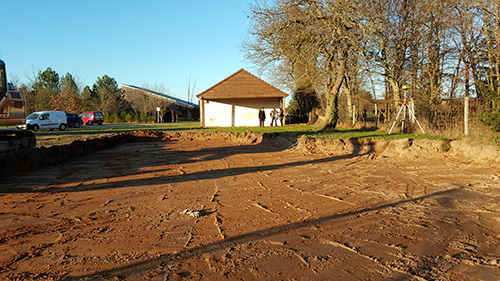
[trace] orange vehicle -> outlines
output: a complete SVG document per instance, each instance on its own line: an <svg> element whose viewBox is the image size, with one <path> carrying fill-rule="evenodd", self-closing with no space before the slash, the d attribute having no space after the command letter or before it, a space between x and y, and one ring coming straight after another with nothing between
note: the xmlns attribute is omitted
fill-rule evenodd
<svg viewBox="0 0 500 281"><path fill-rule="evenodd" d="M25 99L21 92L17 91L14 91L13 87L10 87L7 81L6 69L4 61L0 60L0 126L20 125L25 124ZM0 155L16 149L27 147L36 148L36 138L33 132L15 129L2 129L0 132Z"/></svg>

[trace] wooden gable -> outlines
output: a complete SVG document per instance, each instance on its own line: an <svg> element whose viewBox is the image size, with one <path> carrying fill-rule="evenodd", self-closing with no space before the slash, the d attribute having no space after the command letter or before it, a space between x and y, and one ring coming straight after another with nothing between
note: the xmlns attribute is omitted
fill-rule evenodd
<svg viewBox="0 0 500 281"><path fill-rule="evenodd" d="M231 99L238 98L236 99L247 98L281 98L289 96L280 90L261 79L255 76L242 68L238 71L205 91L197 95L198 98L209 99L213 100L220 99Z"/></svg>

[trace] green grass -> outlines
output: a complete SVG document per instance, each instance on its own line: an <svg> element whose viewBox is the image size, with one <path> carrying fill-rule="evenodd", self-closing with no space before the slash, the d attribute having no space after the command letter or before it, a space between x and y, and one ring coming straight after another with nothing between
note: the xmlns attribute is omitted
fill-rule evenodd
<svg viewBox="0 0 500 281"><path fill-rule="evenodd" d="M223 127L201 128L199 122L192 121L192 122L169 123L153 124L133 124L128 123L122 124L109 124L105 126L94 125L90 126L83 126L79 128L69 128L64 131L55 130L51 131L45 130L41 130L35 133L37 136L78 135L96 135L126 132L130 132L138 130L165 131L182 131L211 132L220 131L224 132L241 133L248 131L259 133L274 133L293 132L299 134L305 134L312 137L328 139L371 138L400 139L403 138L426 139L442 139L442 137L422 134L406 134L392 133L390 136L387 131L369 129L337 128L332 131L319 131L319 127L308 126L303 124L298 124L274 127ZM9 129L16 129L10 125Z"/></svg>
<svg viewBox="0 0 500 281"><path fill-rule="evenodd" d="M293 125L289 125L281 127L282 126L274 127L231 127L203 128L199 130L209 132L221 131L225 132L242 133L247 131L251 131L257 133L276 133L291 132L307 134L318 132L319 128L317 127L307 126L303 124L295 124Z"/></svg>
<svg viewBox="0 0 500 281"><path fill-rule="evenodd" d="M417 134L407 134L393 133L389 135L388 132L380 130L364 129L342 128L337 128L332 131L319 131L311 135L312 136L317 138L326 139L333 139L368 138L393 139L402 139L406 138L419 139L443 139L443 137L435 136L431 135Z"/></svg>

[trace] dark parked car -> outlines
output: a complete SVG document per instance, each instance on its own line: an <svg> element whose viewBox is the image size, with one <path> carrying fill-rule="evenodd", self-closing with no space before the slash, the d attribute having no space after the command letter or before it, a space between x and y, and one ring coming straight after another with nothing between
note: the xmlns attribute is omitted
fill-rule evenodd
<svg viewBox="0 0 500 281"><path fill-rule="evenodd" d="M67 119L67 125L71 128L79 128L84 123L83 121L78 114L72 113L66 113Z"/></svg>

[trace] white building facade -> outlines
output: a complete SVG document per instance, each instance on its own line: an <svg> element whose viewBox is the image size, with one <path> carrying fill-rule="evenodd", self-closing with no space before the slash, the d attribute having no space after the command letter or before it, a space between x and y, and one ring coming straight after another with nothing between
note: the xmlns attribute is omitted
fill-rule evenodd
<svg viewBox="0 0 500 281"><path fill-rule="evenodd" d="M270 124L270 111L274 108L279 111L280 107L285 111L285 99L288 95L280 90L271 85L243 69L242 69L205 91L198 95L200 108L200 122L202 127L224 127L259 126L258 112L263 106L266 112L266 126Z"/></svg>

